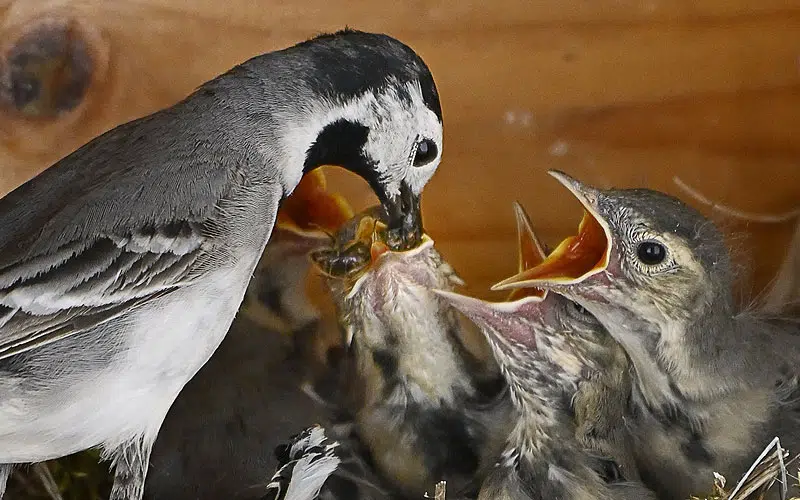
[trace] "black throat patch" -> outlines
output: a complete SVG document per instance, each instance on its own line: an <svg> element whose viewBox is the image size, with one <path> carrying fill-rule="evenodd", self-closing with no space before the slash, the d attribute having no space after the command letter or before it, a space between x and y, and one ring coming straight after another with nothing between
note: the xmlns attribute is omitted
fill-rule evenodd
<svg viewBox="0 0 800 500"><path fill-rule="evenodd" d="M378 184L377 173L371 160L366 157L364 149L370 130L367 126L344 119L339 119L324 127L306 153L306 159L304 165L304 174L325 165L338 166L356 174L365 179L374 190Z"/></svg>

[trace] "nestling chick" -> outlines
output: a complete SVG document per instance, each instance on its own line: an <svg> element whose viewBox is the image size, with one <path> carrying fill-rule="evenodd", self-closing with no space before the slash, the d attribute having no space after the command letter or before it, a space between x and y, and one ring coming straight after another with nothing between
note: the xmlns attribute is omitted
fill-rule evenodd
<svg viewBox="0 0 800 500"><path fill-rule="evenodd" d="M324 273L348 346L346 364L351 376L345 377L350 393L346 406L353 418L356 433L367 449L375 468L403 496L416 499L433 490L436 482L446 479L449 495L467 494L476 475L493 464L500 452L512 421L512 406L505 394L502 379L492 359L478 359L468 348L467 334L456 311L432 292L432 287L448 290L461 283L452 267L442 259L427 236L420 247L406 252L390 252L385 244L381 214L378 207L355 218L341 230L331 248L315 252L312 258Z"/></svg>
<svg viewBox="0 0 800 500"><path fill-rule="evenodd" d="M800 450L800 422L797 360L800 356L800 323L769 319L739 309L732 296L733 272L723 236L711 221L675 198L646 189L600 190L586 185L560 172L551 173L582 202L586 212L577 236L566 239L542 264L498 284L496 288L540 287L554 290L587 308L627 351L635 369L633 400L635 412L631 425L636 441L637 460L643 477L663 499L683 499L706 490L714 471L737 480L764 447L776 434L788 450Z"/></svg>
<svg viewBox="0 0 800 500"><path fill-rule="evenodd" d="M534 499L647 499L656 497L639 482L624 423L630 389L627 357L595 318L580 306L560 296L535 290L529 293L512 293L508 302L492 303L449 292L438 292L478 325L489 341L505 376L520 417L509 438L502 460L481 488L481 500L509 499L519 500ZM544 259L542 248L532 231L529 220L522 207L516 204L519 241L520 270L536 265Z"/></svg>

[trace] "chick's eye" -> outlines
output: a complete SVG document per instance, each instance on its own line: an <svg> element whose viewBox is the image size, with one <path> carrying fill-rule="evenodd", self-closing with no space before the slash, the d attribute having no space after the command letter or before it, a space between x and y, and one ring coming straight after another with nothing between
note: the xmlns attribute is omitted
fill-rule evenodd
<svg viewBox="0 0 800 500"><path fill-rule="evenodd" d="M653 241L646 241L639 244L637 248L637 257L643 264L651 266L660 264L667 258L667 251L663 244Z"/></svg>
<svg viewBox="0 0 800 500"><path fill-rule="evenodd" d="M414 167L418 167L426 165L432 161L437 157L438 149L435 142L430 139L422 139L417 146L413 162Z"/></svg>

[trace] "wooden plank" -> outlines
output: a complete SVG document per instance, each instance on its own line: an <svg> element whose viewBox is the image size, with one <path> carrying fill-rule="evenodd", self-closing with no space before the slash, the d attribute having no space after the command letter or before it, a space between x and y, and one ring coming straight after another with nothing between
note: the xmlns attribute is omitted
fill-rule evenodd
<svg viewBox="0 0 800 500"><path fill-rule="evenodd" d="M569 111L555 116L548 128L551 133L572 139L599 142L616 147L654 148L658 149L680 145L713 154L730 155L753 155L771 157L797 158L800 154L800 127L785 126L798 117L800 106L800 83L786 87L736 92L696 93L672 99L637 104L619 103L601 107Z"/></svg>
<svg viewBox="0 0 800 500"><path fill-rule="evenodd" d="M214 0L179 1L171 0L134 0L128 2L150 12L174 12L217 23L223 20L227 25L257 28L280 26L284 31L290 29L301 31L335 30L347 25L361 29L385 31L400 31L439 32L443 30L483 30L512 25L571 24L681 22L706 22L753 15L769 16L800 12L800 5L780 0L770 0L756 3L747 0L675 1L667 2L656 0L567 0L555 4L551 1L539 0L501 0L490 2L475 0L456 1L440 0L394 2L389 9L385 4L368 0L344 2L313 0L300 3L289 0L276 1L240 0L221 2Z"/></svg>
<svg viewBox="0 0 800 500"><path fill-rule="evenodd" d="M559 2L504 0L492 2L442 0L397 2L389 9L376 2L215 0L55 0L36 2L19 0L0 2L0 51L4 50L40 18L77 19L90 36L93 52L105 58L84 103L75 111L50 121L31 121L6 110L0 111L0 194L6 192L104 130L177 101L207 79L256 54L287 46L321 31L350 26L394 34L419 51L432 69L443 99L446 139L443 166L428 188L424 199L426 225L446 255L479 290L513 270L513 220L509 200L523 200L547 241L553 243L573 229L579 215L578 207L544 171L556 167L600 185L646 186L679 194L671 179L676 174L716 199L751 211L780 212L800 203L800 177L797 165L800 141L800 3L781 0L716 0L663 2L659 0L566 0ZM740 259L752 261L764 283L791 226L725 225L734 233ZM362 206L375 200L363 183L338 173L331 182Z"/></svg>
<svg viewBox="0 0 800 500"><path fill-rule="evenodd" d="M443 37L433 41L419 39L418 47L432 68L437 69L436 76L445 104L446 120L452 112L477 118L486 102L517 109L535 111L653 101L694 93L755 90L796 84L800 80L797 47L800 42L800 15L767 21L755 20L731 24L714 24L699 30L688 26L657 25L622 28L616 26L567 31L555 26L537 31L521 28L478 35Z"/></svg>

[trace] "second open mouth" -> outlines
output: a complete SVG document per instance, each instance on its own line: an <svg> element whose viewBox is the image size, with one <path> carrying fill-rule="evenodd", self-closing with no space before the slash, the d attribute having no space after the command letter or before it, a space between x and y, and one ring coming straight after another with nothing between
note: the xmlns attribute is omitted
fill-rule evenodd
<svg viewBox="0 0 800 500"><path fill-rule="evenodd" d="M607 269L609 259L611 242L610 231L605 222L598 214L593 201L588 192L591 188L585 187L574 179L559 172L551 173L575 195L584 207L584 215L578 227L577 234L567 237L544 259L538 264L494 285L491 289L500 290L534 287L550 284L571 284L580 282L593 275Z"/></svg>

